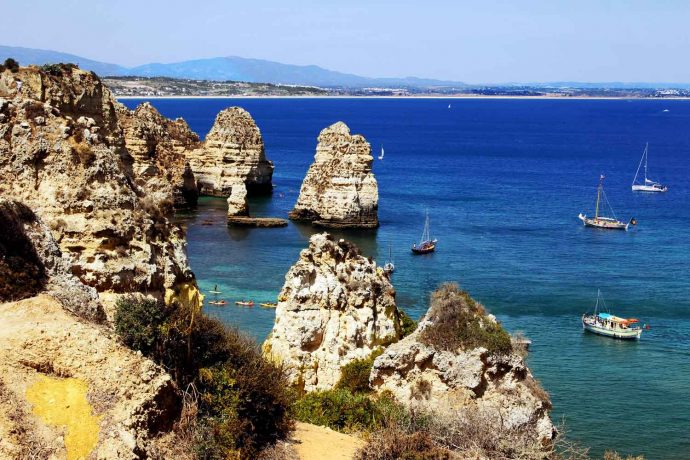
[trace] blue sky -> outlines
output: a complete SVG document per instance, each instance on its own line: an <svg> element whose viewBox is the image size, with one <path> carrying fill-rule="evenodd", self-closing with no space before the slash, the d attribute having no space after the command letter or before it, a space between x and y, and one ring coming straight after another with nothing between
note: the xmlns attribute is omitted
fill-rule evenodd
<svg viewBox="0 0 690 460"><path fill-rule="evenodd" d="M127 65L232 55L273 60L293 64L315 64L326 68L368 76L414 76L457 80L472 83L551 81L611 81L690 82L690 1L583 0L577 1L428 1L292 0L196 1L2 0L0 44L59 50L93 59Z"/></svg>

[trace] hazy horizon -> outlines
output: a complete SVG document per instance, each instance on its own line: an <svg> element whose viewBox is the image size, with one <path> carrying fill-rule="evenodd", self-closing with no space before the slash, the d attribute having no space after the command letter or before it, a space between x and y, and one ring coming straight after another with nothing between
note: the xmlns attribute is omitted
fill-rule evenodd
<svg viewBox="0 0 690 460"><path fill-rule="evenodd" d="M234 56L300 65L314 65L331 70L369 77L413 77L458 81L474 84L499 83L588 82L690 82L690 65L682 58L690 43L690 34L685 26L690 20L690 4L674 0L661 4L639 1L521 2L491 1L476 5L465 2L433 1L422 7L408 0L368 3L356 0L342 6L303 0L288 5L272 0L250 5L214 0L192 5L179 0L138 4L132 0L100 4L69 0L55 4L46 0L28 0L4 6L0 44L52 50L129 67L155 62L167 63L206 58Z"/></svg>

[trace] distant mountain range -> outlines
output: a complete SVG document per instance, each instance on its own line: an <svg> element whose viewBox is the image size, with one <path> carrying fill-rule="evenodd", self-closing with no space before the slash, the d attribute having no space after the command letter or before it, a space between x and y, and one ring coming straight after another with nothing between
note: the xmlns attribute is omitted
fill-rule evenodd
<svg viewBox="0 0 690 460"><path fill-rule="evenodd" d="M115 64L96 61L70 54L53 51L18 47L0 46L0 61L13 56L21 65L56 63L74 63L87 70L91 70L102 76L170 77L170 78L244 82L327 87L346 87L359 88L371 86L419 87L450 86L465 87L464 83L411 77L401 78L371 78L329 70L314 65L302 66L285 64L266 60L252 59L231 56L192 60L168 64L152 63L130 68Z"/></svg>
<svg viewBox="0 0 690 460"><path fill-rule="evenodd" d="M285 64L272 61L231 56L191 60L174 63L152 63L134 67L127 67L116 64L101 62L62 52L20 47L0 46L0 61L12 56L22 65L56 63L74 63L87 70L91 70L101 76L167 77L181 79L228 81L240 81L254 83L267 83L289 85L314 86L330 88L364 88L368 87L425 88L441 87L462 89L484 87L576 88L606 88L615 89L642 88L690 88L690 84L633 82L629 83L618 82L592 83L568 82L491 84L483 85L469 85L461 82L410 77L396 78L372 78L329 70L315 65L303 66Z"/></svg>

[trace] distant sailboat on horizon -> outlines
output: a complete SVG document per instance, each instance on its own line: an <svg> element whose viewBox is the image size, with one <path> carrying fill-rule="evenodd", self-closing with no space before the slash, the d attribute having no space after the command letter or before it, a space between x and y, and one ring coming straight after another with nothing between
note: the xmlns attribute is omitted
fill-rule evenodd
<svg viewBox="0 0 690 460"><path fill-rule="evenodd" d="M668 187L662 184L647 178L648 166L648 144L647 142L639 164L631 187L632 191L653 192L662 193L668 191ZM643 162L644 162L644 182L638 183L637 179Z"/></svg>
<svg viewBox="0 0 690 460"><path fill-rule="evenodd" d="M383 160L384 158L384 150L383 145L381 145L381 149L380 153L378 157L379 160Z"/></svg>

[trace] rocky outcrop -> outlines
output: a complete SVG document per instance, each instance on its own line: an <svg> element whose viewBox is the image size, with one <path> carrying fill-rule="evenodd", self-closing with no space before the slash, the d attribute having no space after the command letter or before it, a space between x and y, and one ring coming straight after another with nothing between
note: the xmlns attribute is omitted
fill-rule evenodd
<svg viewBox="0 0 690 460"><path fill-rule="evenodd" d="M373 159L370 145L362 135L351 135L348 127L342 122L338 122L320 131L315 158L304 179L296 205L289 215L292 220L309 221L324 227L337 227L375 228L379 225L377 213L378 207L378 189L376 180L372 172Z"/></svg>
<svg viewBox="0 0 690 460"><path fill-rule="evenodd" d="M395 304L395 292L387 276L374 262L361 255L357 247L343 240L336 241L331 235L324 233L312 236L308 248L302 251L298 260L287 273L276 310L275 324L270 336L264 344L264 353L281 362L287 367L291 381L307 391L331 388L340 379L341 367L356 359L366 358L378 347L387 345L396 341L401 337L400 315Z"/></svg>
<svg viewBox="0 0 690 460"><path fill-rule="evenodd" d="M179 413L179 401L170 377L164 370L149 360L123 346L103 328L80 320L66 312L55 298L45 293L23 300L0 304L0 425L0 433L6 434L0 443L0 458L83 458L120 459L149 458L156 448L157 432L169 430ZM69 430L85 427L88 435L74 439ZM81 391L81 406L70 404L75 391ZM76 424L67 429L57 418Z"/></svg>
<svg viewBox="0 0 690 460"><path fill-rule="evenodd" d="M241 180L237 180L229 185L229 196L227 200L228 208L227 214L229 218L241 216L249 216L249 210L247 198L247 190L245 185Z"/></svg>
<svg viewBox="0 0 690 460"><path fill-rule="evenodd" d="M118 121L123 130L125 145L132 159L131 167L138 186L145 190L148 195L158 202L160 207L167 211L173 205L180 207L194 206L197 202L198 192L194 175L186 157L186 152L200 147L199 137L193 132L182 118L171 120L164 117L149 103L145 102L132 111L119 104L117 106Z"/></svg>
<svg viewBox="0 0 690 460"><path fill-rule="evenodd" d="M244 109L237 107L230 107L219 113L211 130L206 137L202 147L186 153L195 175L200 193L206 195L225 197L230 195L232 184L238 179L244 182L250 192L259 191L264 193L272 190L273 163L266 159L263 140L259 129L250 114Z"/></svg>
<svg viewBox="0 0 690 460"><path fill-rule="evenodd" d="M64 257L46 225L25 205L0 198L0 264L0 302L16 300L32 296L44 291L61 301L66 309L84 318L99 321L104 319L105 315L98 301L98 295L94 288L85 286L71 273L69 257Z"/></svg>
<svg viewBox="0 0 690 460"><path fill-rule="evenodd" d="M370 377L370 385L379 392L388 391L400 402L409 406L418 406L438 412L462 417L464 411L469 410L503 429L522 432L544 444L553 439L554 429L548 414L551 406L548 395L533 377L522 356L514 352L491 352L483 346L449 348L440 340L434 344L433 334L426 334L433 328L439 326L441 320L435 321L433 304L415 332L387 348L374 362ZM487 324L495 324L495 318L486 314L479 320ZM452 302L464 302L466 298L458 295ZM450 310L447 303L443 308Z"/></svg>
<svg viewBox="0 0 690 460"><path fill-rule="evenodd" d="M141 291L160 294L180 283L193 281L184 250L185 244L182 230L169 222L157 199L148 195L128 166L133 163L118 120L118 104L108 90L93 73L80 70L73 66L51 66L49 73L35 67L21 68L15 73L8 71L0 72L0 196L25 203L47 224L64 254L72 259L72 271L81 281L102 291L124 292Z"/></svg>

